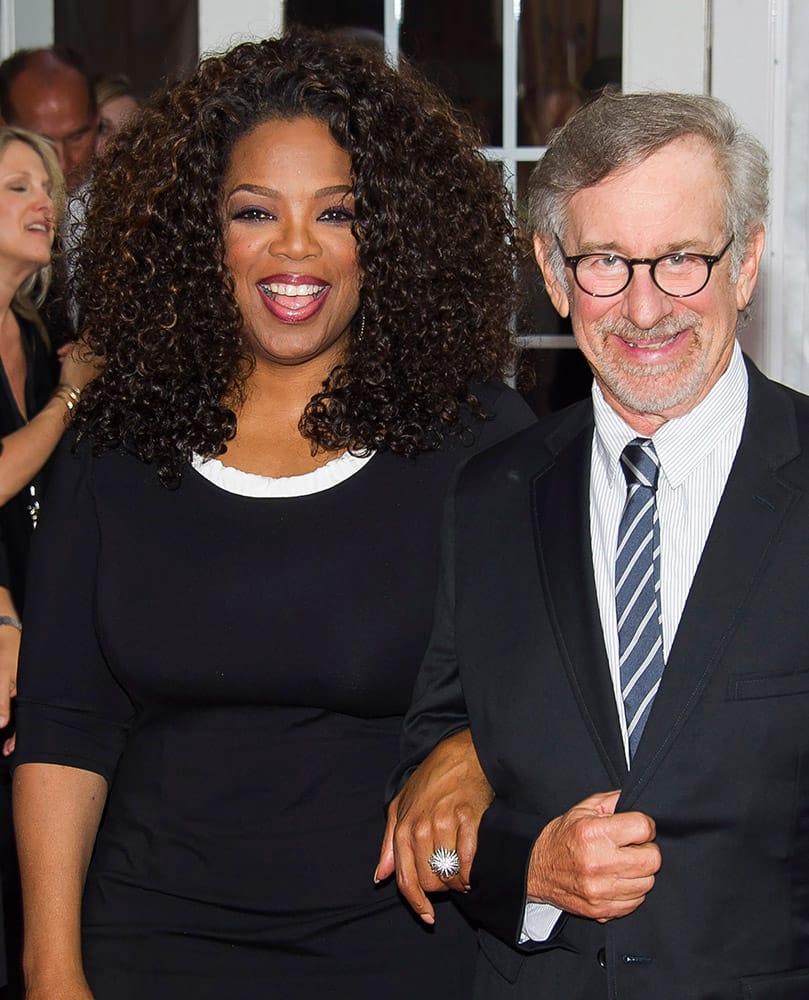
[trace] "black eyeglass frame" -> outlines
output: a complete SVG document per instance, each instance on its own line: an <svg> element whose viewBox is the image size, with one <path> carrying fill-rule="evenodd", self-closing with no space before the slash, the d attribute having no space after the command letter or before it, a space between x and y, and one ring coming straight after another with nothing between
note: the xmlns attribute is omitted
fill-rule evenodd
<svg viewBox="0 0 809 1000"><path fill-rule="evenodd" d="M659 263L674 254L668 253L656 258L626 258L617 254L606 254L590 253L575 255L567 255L558 235L554 234L565 264L572 269L574 278L581 291L594 298L609 298L621 294L631 283L636 265L648 265L650 269L650 276L656 287L665 294L677 298L686 298L697 294L705 288L710 279L714 265L722 259L734 241L733 234L721 251L715 255L683 252L684 256L700 258L705 264L707 269L705 280L700 287L691 292L679 294L669 292L659 284L655 276L655 269ZM581 285L578 278L577 269L580 262L587 257L611 256L624 262L627 266L627 280L620 289L607 294L590 292Z"/></svg>

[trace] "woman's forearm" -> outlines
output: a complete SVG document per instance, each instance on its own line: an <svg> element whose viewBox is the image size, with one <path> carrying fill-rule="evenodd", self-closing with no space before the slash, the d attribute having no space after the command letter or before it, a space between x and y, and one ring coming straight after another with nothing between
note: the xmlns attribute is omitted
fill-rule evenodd
<svg viewBox="0 0 809 1000"><path fill-rule="evenodd" d="M26 486L38 473L59 443L68 423L69 411L66 399L61 395L54 395L44 408L32 418L28 424L3 438L0 456L0 505L4 504Z"/></svg>
<svg viewBox="0 0 809 1000"><path fill-rule="evenodd" d="M60 996L66 983L84 983L81 954L81 902L86 874L107 793L106 781L94 772L53 764L27 763L16 767L13 783L13 811L23 895L24 946L23 963L28 996Z"/></svg>

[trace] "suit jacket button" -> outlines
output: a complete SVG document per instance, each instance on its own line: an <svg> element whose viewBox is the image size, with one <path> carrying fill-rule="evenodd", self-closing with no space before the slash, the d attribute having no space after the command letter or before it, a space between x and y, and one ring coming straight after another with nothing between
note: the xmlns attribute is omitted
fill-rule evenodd
<svg viewBox="0 0 809 1000"><path fill-rule="evenodd" d="M603 947L598 950L597 955L597 960L599 965L602 969L606 969L607 962L605 949Z"/></svg>

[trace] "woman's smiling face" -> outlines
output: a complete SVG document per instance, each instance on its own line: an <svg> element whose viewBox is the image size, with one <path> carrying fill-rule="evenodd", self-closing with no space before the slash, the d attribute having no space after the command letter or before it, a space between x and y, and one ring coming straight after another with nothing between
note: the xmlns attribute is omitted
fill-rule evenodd
<svg viewBox="0 0 809 1000"><path fill-rule="evenodd" d="M259 364L286 366L313 364L323 369L323 379L341 359L350 325L358 308L361 277L357 259L357 246L352 230L354 210L350 155L335 142L326 123L312 117L265 121L235 143L223 185L225 263L232 276L246 336Z"/></svg>

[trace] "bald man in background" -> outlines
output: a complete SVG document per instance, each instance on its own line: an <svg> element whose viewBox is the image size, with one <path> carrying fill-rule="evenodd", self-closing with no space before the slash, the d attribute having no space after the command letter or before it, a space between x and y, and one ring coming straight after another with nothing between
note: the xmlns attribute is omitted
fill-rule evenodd
<svg viewBox="0 0 809 1000"><path fill-rule="evenodd" d="M93 88L79 57L68 48L54 47L46 49L19 50L0 65L0 115L7 124L18 125L49 139L53 144L66 179L69 194L74 195L89 180L98 124L98 115Z"/></svg>

